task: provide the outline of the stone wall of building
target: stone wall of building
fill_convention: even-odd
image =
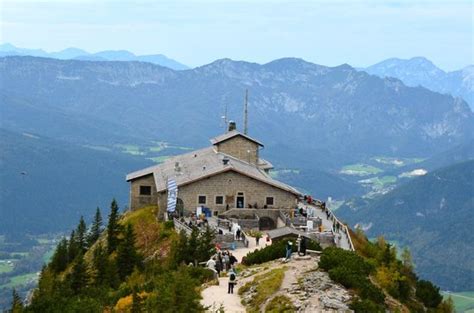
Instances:
[[[277,209],[295,207],[297,197],[291,193],[235,172],[226,172],[211,177],[200,180],[190,184],[179,187],[178,194],[178,198],[182,199],[184,203],[185,213],[194,212],[197,207],[202,205],[220,213],[226,210],[227,205],[231,208],[235,208],[237,197],[239,192],[243,193],[244,199],[244,208],[247,208],[249,204],[252,205],[257,204],[258,208],[263,208],[266,202],[266,197],[273,197],[274,201],[274,205],[267,207]],[[206,203],[202,204],[198,203],[198,196],[206,196]],[[216,204],[216,196],[223,196],[223,204]]]
[[[157,205],[158,199],[158,195],[154,179],[153,174],[149,174],[151,175],[144,176],[131,181],[130,192],[130,201],[129,205],[131,210],[135,210],[148,205]],[[151,186],[151,195],[140,195],[140,186]]]
[[[249,163],[257,164],[259,156],[258,149],[259,145],[241,136],[237,136],[230,139],[217,144],[217,151],[228,154],[234,157]]]

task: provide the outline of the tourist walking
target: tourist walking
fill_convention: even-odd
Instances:
[[[236,283],[237,283],[236,274],[232,268],[229,273],[228,291],[228,294],[233,294],[233,290]]]
[[[290,241],[288,241],[286,245],[286,259],[284,260],[290,260],[291,258],[292,251],[292,247],[293,243]]]
[[[233,253],[230,253],[229,258],[230,269],[233,270],[234,266],[234,264],[238,262],[238,261],[234,255],[231,254]]]
[[[218,279],[216,267],[215,257],[212,257],[207,261],[206,266],[207,268],[213,271],[214,275],[214,279]]]

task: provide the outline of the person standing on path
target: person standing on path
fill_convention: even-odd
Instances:
[[[288,241],[286,247],[286,260],[290,260],[291,258],[292,251],[292,247],[293,243],[290,241]]]
[[[236,283],[237,283],[236,274],[232,268],[229,273],[228,291],[228,294],[233,294],[233,290]]]

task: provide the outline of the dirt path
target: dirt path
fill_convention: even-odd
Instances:
[[[226,313],[228,312],[235,313],[246,312],[245,307],[241,304],[241,300],[237,293],[238,289],[247,281],[253,279],[253,276],[246,279],[239,279],[239,283],[235,286],[233,294],[228,294],[228,277],[220,277],[218,286],[211,286],[203,290],[201,304],[206,307],[210,307],[209,312],[217,312],[221,305]],[[231,252],[237,259],[240,264],[243,256],[256,249],[264,247],[269,244],[263,239],[260,240],[260,246],[256,246],[255,238],[249,237],[249,247],[237,249]]]

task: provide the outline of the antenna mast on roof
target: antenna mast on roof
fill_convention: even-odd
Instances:
[[[247,134],[248,132],[248,90],[247,88],[245,93],[244,110],[244,134]]]

